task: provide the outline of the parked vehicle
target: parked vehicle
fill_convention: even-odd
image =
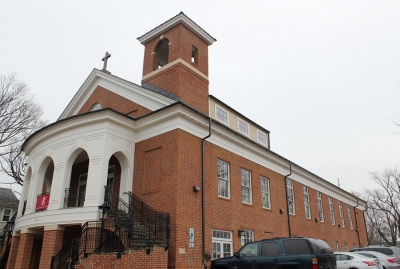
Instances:
[[[337,265],[337,269],[382,269],[379,259],[367,257],[360,254],[348,252],[335,252],[336,261]]]
[[[373,251],[358,251],[353,253],[359,254],[372,258],[377,258],[379,259],[381,264],[384,269],[400,269],[400,258],[394,257],[389,256],[379,252]]]
[[[289,238],[276,238],[263,240],[249,243],[244,246],[231,257],[222,258],[211,261],[211,269],[254,269],[277,268],[304,269],[336,269],[336,261],[335,256],[329,246],[323,241],[318,239],[297,237]],[[374,269],[381,269],[379,268],[371,268]]]
[[[368,251],[374,251],[379,252],[385,254],[389,256],[400,258],[400,250],[398,247],[392,246],[369,246],[365,247],[355,248],[349,252]]]

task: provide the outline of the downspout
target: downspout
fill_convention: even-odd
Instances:
[[[204,155],[205,140],[211,136],[211,118],[209,118],[209,134],[205,137],[202,139],[201,152],[202,157],[201,160],[202,164],[201,165],[202,172],[201,177],[201,187],[202,215],[202,260],[203,262],[202,267],[207,269],[206,265],[205,248],[205,194],[204,187],[205,175],[204,177],[205,171],[204,173],[205,167],[205,160],[204,162],[205,156]]]
[[[288,200],[287,183],[287,178],[292,174],[292,170],[291,163],[289,160],[289,168],[290,173],[285,176],[284,184],[286,197],[286,209],[287,213],[288,229],[288,236],[291,237],[291,229],[290,220],[289,207]]]
[[[354,213],[356,224],[356,230],[358,239],[359,247],[361,247],[360,244],[361,246],[359,231],[357,216],[356,209],[360,204],[359,205],[359,200],[357,196],[356,198],[357,204],[354,208]],[[364,217],[364,223],[365,221],[365,215]]]

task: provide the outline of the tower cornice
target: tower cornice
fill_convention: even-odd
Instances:
[[[188,17],[181,11],[179,14],[167,21],[152,30],[141,36],[137,38],[141,44],[145,44],[154,38],[161,35],[168,30],[181,23],[187,27],[196,34],[209,45],[213,44],[216,40],[204,30]]]

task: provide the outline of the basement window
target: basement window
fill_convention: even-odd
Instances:
[[[191,59],[192,63],[198,64],[198,49],[196,47],[192,46],[192,52]]]

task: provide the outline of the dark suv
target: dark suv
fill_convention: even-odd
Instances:
[[[318,239],[295,237],[289,238],[276,238],[263,240],[249,243],[244,246],[237,252],[233,256],[214,260],[211,263],[211,269],[298,269],[336,269],[336,261],[334,253],[324,241]]]

